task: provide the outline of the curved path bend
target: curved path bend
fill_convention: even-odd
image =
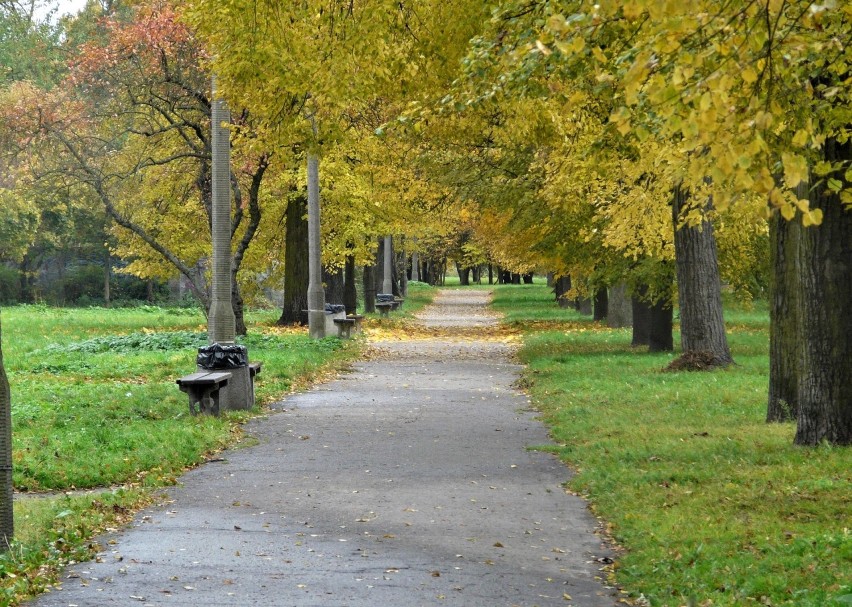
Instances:
[[[61,587],[33,602],[37,607],[170,606],[408,607],[442,605],[473,607],[547,606],[612,607],[617,604],[616,591],[603,585],[600,563],[612,555],[595,533],[596,522],[581,499],[565,492],[562,486],[571,473],[554,457],[528,448],[550,442],[544,428],[529,411],[526,397],[512,388],[520,368],[511,361],[512,348],[500,340],[485,337],[497,318],[488,310],[489,292],[444,290],[417,318],[441,337],[371,343],[378,355],[336,380],[273,405],[274,413],[247,425],[257,444],[224,453],[222,460],[186,473],[164,506],[141,512],[128,530],[100,540],[108,549],[94,562],[75,565],[67,571]]]

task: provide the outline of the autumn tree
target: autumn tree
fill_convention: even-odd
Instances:
[[[17,90],[17,107],[7,108],[6,125],[21,133],[21,141],[36,144],[36,154],[29,154],[34,180],[60,179],[81,196],[86,192],[98,199],[118,230],[117,253],[132,260],[126,270],[144,278],[166,277],[177,271],[187,279],[192,291],[207,308],[209,300],[205,260],[209,254],[210,198],[210,104],[209,79],[202,67],[204,56],[192,34],[166,2],[139,7],[130,23],[115,19],[105,21],[106,41],[95,39],[81,47],[65,83],[50,93],[22,85]],[[269,155],[253,148],[246,115],[237,113],[235,145],[240,152],[230,179],[236,202],[232,223],[234,290],[232,300],[240,334],[245,332],[240,289],[236,276],[261,222],[261,183],[270,162]],[[24,122],[15,113],[16,109],[30,112]],[[198,225],[206,226],[204,238],[199,239]]]
[[[612,83],[615,105],[610,120],[620,133],[647,148],[663,142],[682,154],[677,175],[693,194],[703,190],[713,197],[715,209],[736,208],[756,195],[769,200],[773,213],[780,213],[788,220],[798,219],[805,225],[797,252],[796,311],[802,355],[796,371],[798,419],[797,444],[816,444],[823,440],[839,444],[852,443],[852,396],[836,387],[852,383],[848,361],[852,353],[852,329],[844,311],[852,292],[852,270],[847,262],[852,198],[848,133],[850,47],[847,42],[852,10],[847,4],[784,1],[719,3],[704,1],[680,5],[639,0],[629,3],[604,1],[591,6],[572,2],[547,4],[552,10],[546,25],[526,48],[528,54],[554,56],[561,65],[594,71],[599,81]],[[795,189],[803,182],[809,183],[808,197],[800,197]]]

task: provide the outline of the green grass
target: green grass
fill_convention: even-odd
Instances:
[[[505,312],[510,322],[546,321],[566,323],[558,328],[527,333],[520,356],[528,366],[525,377],[535,404],[550,427],[557,447],[547,447],[579,471],[570,486],[589,497],[597,514],[609,523],[613,538],[627,550],[619,559],[615,577],[634,597],[642,595],[653,605],[794,605],[803,607],[848,604],[852,590],[852,450],[840,448],[801,449],[792,445],[793,424],[764,424],[768,367],[768,324],[765,308],[727,311],[731,349],[738,364],[729,370],[707,373],[661,373],[671,356],[630,349],[630,330],[612,330],[555,307],[550,293],[543,286],[497,287],[495,307]]]
[[[190,416],[187,396],[178,390],[175,379],[195,370],[196,348],[206,344],[206,321],[199,311],[153,307],[130,309],[59,309],[40,306],[20,306],[3,309],[3,354],[12,392],[14,485],[18,491],[64,490],[122,485],[133,489],[80,498],[25,498],[16,500],[16,541],[11,551],[0,559],[0,605],[12,604],[27,592],[37,591],[50,575],[62,562],[87,549],[88,538],[119,514],[150,498],[145,489],[171,484],[182,470],[203,461],[209,454],[234,443],[240,437],[239,423],[254,413],[234,411],[218,417]],[[258,403],[272,402],[329,367],[354,355],[357,345],[332,338],[311,341],[304,332],[275,329],[275,311],[250,314],[248,336],[240,341],[248,346],[250,359],[264,363],[256,387]]]

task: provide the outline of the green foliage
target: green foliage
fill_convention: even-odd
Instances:
[[[0,265],[0,303],[8,305],[20,302],[20,276],[17,270],[4,265]]]
[[[793,426],[764,424],[768,354],[768,321],[764,309],[730,313],[731,347],[739,364],[727,371],[704,375],[660,372],[672,357],[667,354],[651,355],[630,347],[630,330],[609,330],[588,321],[567,324],[543,287],[496,287],[497,303],[504,308],[519,305],[518,292],[538,307],[553,306],[552,321],[564,322],[557,329],[527,334],[520,358],[530,366],[524,378],[557,444],[548,448],[579,471],[569,485],[589,498],[596,513],[610,524],[609,530],[616,541],[626,549],[615,570],[617,582],[637,597],[641,592],[653,606],[770,604],[818,607],[851,592],[852,535],[841,521],[847,520],[852,456],[849,450],[827,447],[806,451],[792,445]]]
[[[203,317],[196,311],[155,307],[114,310],[95,309],[67,310],[36,306],[20,306],[4,310],[4,348],[13,397],[15,485],[19,489],[62,489],[100,486],[131,482],[155,485],[170,482],[183,468],[199,463],[206,454],[232,443],[234,424],[245,415],[235,413],[216,418],[190,416],[186,396],[175,386],[175,379],[194,370],[197,347],[207,343]],[[259,326],[245,338],[251,359],[265,364],[256,391],[260,403],[276,399],[348,352],[349,345],[334,338],[316,341],[301,333],[282,333]],[[153,327],[173,327],[176,331],[149,330]],[[262,317],[262,322],[272,325],[274,319]]]

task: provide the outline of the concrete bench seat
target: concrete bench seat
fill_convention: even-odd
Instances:
[[[190,411],[193,416],[203,412],[214,415],[219,415],[219,392],[221,388],[227,385],[232,376],[231,372],[211,371],[200,371],[175,380],[181,391],[188,394]],[[257,362],[258,368],[258,372],[261,365]]]

